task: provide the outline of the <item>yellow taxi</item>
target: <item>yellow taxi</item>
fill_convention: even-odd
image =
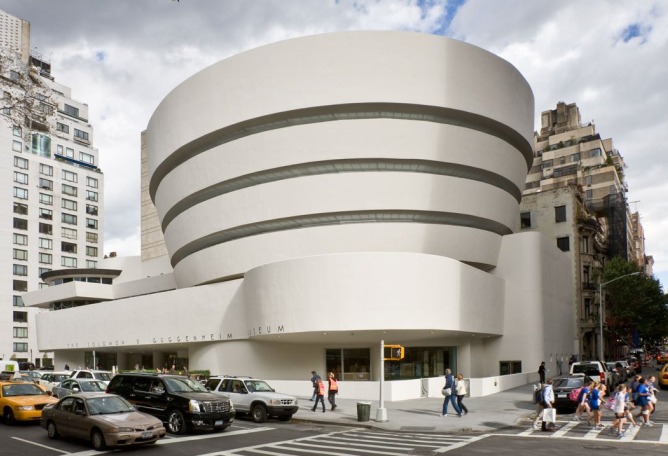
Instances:
[[[44,390],[34,383],[6,381],[0,381],[0,408],[4,423],[8,425],[14,424],[15,421],[40,421],[42,410],[47,404],[53,404],[59,401],[52,397]]]
[[[668,388],[668,364],[664,364],[660,371],[658,376],[657,381],[658,384],[661,389],[665,389]]]

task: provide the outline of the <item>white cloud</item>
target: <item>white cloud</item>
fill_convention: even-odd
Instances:
[[[585,122],[594,119],[602,137],[611,137],[629,165],[626,175],[630,190],[628,199],[637,203],[646,232],[647,250],[656,260],[655,270],[664,284],[668,278],[668,241],[661,237],[668,227],[665,176],[668,172],[661,146],[668,124],[664,111],[668,103],[668,4],[659,0],[616,1],[478,0],[459,1],[437,0],[247,0],[183,0],[176,2],[169,0],[65,0],[47,2],[40,0],[0,0],[0,9],[32,22],[32,45],[52,59],[55,79],[73,88],[74,98],[88,103],[105,178],[106,239],[105,252],[116,251],[121,255],[139,254],[139,136],[159,102],[180,82],[212,63],[245,50],[287,38],[332,31],[356,29],[392,29],[433,33],[445,29],[445,33],[496,53],[516,66],[531,84],[536,100],[536,121],[541,110],[553,109],[558,101],[577,102]],[[445,17],[454,11],[454,18]]]

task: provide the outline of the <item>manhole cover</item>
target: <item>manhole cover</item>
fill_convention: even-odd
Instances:
[[[581,447],[588,450],[598,450],[603,451],[616,450],[616,448],[611,446],[599,445],[589,445]]]

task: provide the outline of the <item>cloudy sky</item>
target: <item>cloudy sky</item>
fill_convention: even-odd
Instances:
[[[583,122],[594,121],[601,137],[611,138],[627,163],[628,200],[632,210],[639,210],[645,230],[647,254],[655,256],[655,273],[664,285],[668,282],[668,169],[665,136],[668,130],[668,1],[662,0],[400,0],[45,0],[0,0],[0,9],[31,22],[31,46],[52,60],[52,73],[57,81],[73,88],[73,98],[89,104],[95,144],[100,151],[101,165],[106,177],[105,202],[105,254],[115,250],[120,255],[139,255],[139,170],[140,136],[157,104],[180,82],[212,63],[248,49],[288,38],[335,31],[369,29],[404,30],[448,36],[482,47],[512,62],[527,79],[535,92],[536,125],[541,111],[555,108],[557,102],[578,103]]]

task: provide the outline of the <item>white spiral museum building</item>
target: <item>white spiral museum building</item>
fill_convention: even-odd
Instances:
[[[288,40],[239,54],[201,71],[179,85],[159,105],[146,128],[146,191],[155,205],[169,258],[150,260],[111,258],[101,266],[117,272],[109,293],[92,304],[40,314],[40,350],[53,350],[72,365],[83,360],[87,351],[110,352],[121,369],[151,358],[154,366],[176,358],[193,369],[210,369],[212,373],[249,374],[279,381],[283,389],[302,388],[311,370],[336,372],[349,386],[341,390],[355,397],[375,397],[380,369],[379,341],[406,346],[405,359],[384,362],[385,379],[414,380],[390,387],[391,398],[419,397],[419,385],[439,384],[445,366],[471,377],[473,395],[526,382],[542,361],[571,351],[570,264],[558,249],[536,232],[518,233],[520,196],[532,158],[533,94],[527,82],[511,64],[480,48],[438,36],[398,32],[344,32]],[[101,319],[80,342],[53,329],[67,318]],[[28,304],[46,307],[53,304],[56,290],[73,284],[65,283],[32,293]],[[48,277],[53,283],[75,272],[66,269]],[[71,290],[73,301],[83,290]],[[440,394],[435,385],[428,394]]]

